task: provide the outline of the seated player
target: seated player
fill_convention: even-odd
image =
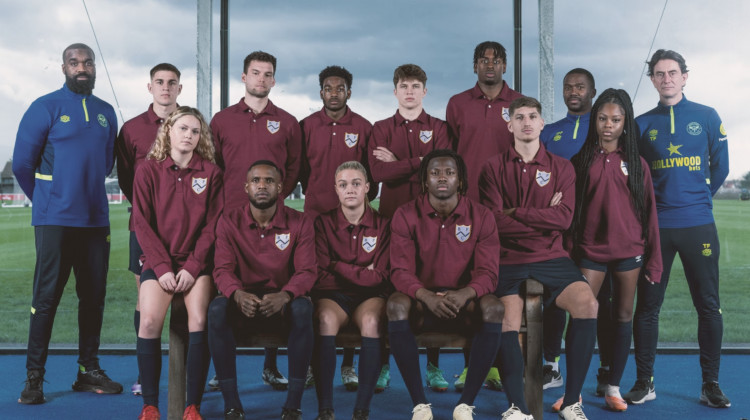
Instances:
[[[472,331],[474,335],[465,385],[453,415],[453,420],[469,420],[473,418],[473,402],[496,355],[500,342],[503,308],[499,299],[492,293],[496,286],[498,259],[500,251],[496,225],[489,210],[465,196],[467,189],[467,170],[462,158],[452,150],[439,149],[427,154],[420,165],[419,177],[423,195],[397,209],[392,222],[391,259],[393,284],[397,290],[388,299],[387,310],[390,347],[414,405],[412,420],[432,420],[432,410],[426,398],[421,378],[418,350],[413,331],[448,330]]]
[[[318,217],[315,223],[316,249],[318,264],[318,280],[312,295],[315,302],[315,320],[318,324],[318,333],[313,360],[319,409],[318,420],[333,420],[333,380],[335,371],[336,353],[335,339],[339,329],[352,321],[361,330],[362,344],[359,359],[359,385],[352,419],[360,420],[369,419],[369,407],[381,367],[380,360],[381,341],[386,299],[391,288],[388,279],[390,223],[370,207],[367,195],[370,188],[365,167],[357,161],[347,161],[338,166],[335,172],[335,189],[340,201],[339,207]]]
[[[144,405],[138,420],[159,420],[158,399],[162,357],[160,340],[166,313],[175,295],[182,293],[188,316],[189,344],[187,356],[187,399],[183,419],[196,420],[202,419],[199,410],[208,369],[209,357],[206,330],[206,314],[213,288],[211,274],[212,262],[210,258],[215,238],[214,232],[222,206],[222,172],[214,163],[214,150],[209,127],[198,110],[188,107],[179,107],[166,118],[145,161],[139,165],[135,175],[133,216],[136,235],[144,253],[140,282],[139,303],[141,314],[137,345],[137,355]]]
[[[589,282],[595,296],[599,293],[606,274],[611,271],[613,279],[614,326],[612,348],[612,361],[604,396],[607,407],[614,411],[626,411],[627,404],[620,394],[620,383],[631,345],[633,308],[637,282],[643,266],[647,281],[657,282],[661,280],[662,266],[657,217],[652,181],[646,161],[638,154],[638,131],[630,98],[624,90],[606,89],[594,104],[589,133],[580,151],[571,161],[576,169],[576,204],[571,231],[573,254],[582,272]]]
[[[515,420],[533,419],[526,405],[523,389],[523,359],[518,339],[524,303],[519,293],[520,285],[528,278],[536,279],[549,288],[550,295],[546,304],[554,304],[571,314],[566,341],[566,362],[568,379],[559,415],[562,420],[585,419],[579,397],[593,352],[596,329],[597,302],[586,281],[563,247],[563,233],[571,224],[575,199],[575,172],[569,161],[548,152],[538,139],[544,124],[541,114],[541,104],[533,98],[523,97],[511,102],[509,128],[515,139],[509,150],[488,160],[480,174],[480,200],[494,213],[500,235],[501,252],[498,285],[496,293],[502,300],[505,310],[500,358],[502,363],[504,388],[511,406],[503,415],[502,419]]]
[[[247,172],[245,189],[250,201],[243,206],[225,211],[219,221],[216,229],[215,282],[221,294],[211,302],[208,313],[209,344],[225,407],[225,419],[245,419],[237,388],[235,335],[251,334],[258,331],[288,331],[288,361],[289,383],[286,400],[281,413],[281,420],[296,420],[302,418],[300,407],[307,369],[310,363],[313,343],[312,314],[312,302],[306,295],[316,281],[316,268],[313,224],[299,212],[277,202],[282,190],[282,172],[272,161],[261,160],[252,164]]]

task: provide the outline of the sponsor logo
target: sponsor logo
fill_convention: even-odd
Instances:
[[[274,134],[279,131],[280,127],[280,122],[278,121],[274,121],[268,120],[267,123],[267,127],[268,131],[272,134]]]
[[[376,247],[377,243],[377,236],[371,237],[364,236],[362,240],[362,249],[368,253],[372,252]]]
[[[510,117],[509,108],[503,107],[502,110],[502,118],[507,122],[511,121],[510,120]]]
[[[674,154],[676,154],[682,156],[680,151],[678,150],[684,145],[674,145],[670,142],[669,148],[668,146],[667,149],[670,153],[670,156]]]
[[[551,174],[552,173],[539,170],[537,170],[536,176],[536,180],[537,184],[541,187],[543,187],[548,184],[551,178]]]
[[[720,132],[722,136],[726,136],[727,134],[725,129],[723,125],[723,122],[720,126]]]
[[[628,166],[627,162],[623,161],[621,161],[620,168],[624,175],[627,176],[629,175],[628,170]]]
[[[283,251],[287,248],[290,242],[290,233],[286,233],[284,234],[276,234],[275,237],[275,244],[278,249]]]
[[[345,133],[345,143],[349,148],[353,147],[357,144],[358,140],[358,134],[354,133]]]
[[[649,140],[653,142],[654,141],[657,139],[658,131],[659,130],[653,129],[648,132],[649,138]]]
[[[712,255],[712,251],[710,247],[712,245],[709,243],[704,243],[703,246],[702,255],[706,257],[710,257]]]
[[[688,133],[688,134],[696,136],[701,134],[702,132],[702,126],[697,122],[691,122],[687,125],[686,129]]]
[[[193,191],[197,194],[200,194],[205,191],[207,184],[207,178],[194,178],[196,177],[192,178],[192,187]]]
[[[651,169],[656,170],[677,167],[687,167],[691,171],[700,171],[701,165],[701,156],[687,156],[683,157],[670,158],[657,160],[651,162]]]
[[[102,114],[98,114],[97,119],[98,122],[101,126],[106,128],[108,125],[108,123],[106,117]]]
[[[563,132],[564,131],[558,131],[553,138],[553,141],[557,142],[557,141],[561,140]]]
[[[432,140],[433,132],[432,130],[422,130],[421,132],[420,130],[419,138],[421,142],[426,144]]]
[[[456,237],[460,242],[464,242],[468,240],[470,238],[471,234],[471,225],[456,225],[455,232]]]
[[[63,123],[66,123],[70,121],[70,117],[67,115],[63,115],[60,117],[60,121]]]

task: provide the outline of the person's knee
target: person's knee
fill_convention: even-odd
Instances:
[[[289,306],[291,318],[294,325],[304,325],[312,323],[312,318],[313,306],[311,300],[306,297],[297,297],[291,301]]]
[[[409,298],[405,295],[401,294],[402,295],[392,295],[388,300],[386,306],[386,311],[387,317],[389,321],[395,321],[404,320],[408,319],[408,316],[411,302]]]
[[[364,337],[377,338],[379,337],[380,321],[380,315],[375,313],[364,313],[360,318],[359,322],[361,335]]]
[[[228,299],[221,297],[213,300],[210,304],[208,309],[207,318],[207,323],[209,327],[214,329],[219,328],[226,326],[227,322],[227,311]]]
[[[484,322],[497,323],[501,323],[503,320],[505,312],[504,307],[500,301],[496,300],[488,302],[482,302],[481,308],[482,312],[482,318]]]
[[[206,314],[198,312],[199,313],[193,313],[189,314],[188,319],[188,326],[190,331],[205,331],[206,327],[206,318],[207,318]]]
[[[317,312],[317,319],[320,331],[338,331],[339,327],[339,320],[333,310],[323,308]]]
[[[139,331],[139,336],[142,336],[144,338],[153,338],[161,336],[161,331],[163,324],[164,319],[153,315],[153,314],[141,312],[140,324]]]
[[[598,302],[591,292],[579,296],[569,308],[569,312],[573,318],[589,319],[593,318],[597,318],[598,312]]]
[[[633,317],[633,312],[632,308],[628,310],[628,308],[622,308],[617,310],[615,314],[615,318],[616,322],[622,323],[626,323],[631,321]]]

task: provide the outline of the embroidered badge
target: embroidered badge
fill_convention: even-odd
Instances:
[[[710,247],[712,245],[709,243],[704,243],[703,246],[702,255],[706,257],[710,257],[712,255],[712,251]]]
[[[502,110],[502,118],[507,122],[511,121],[510,120],[510,117],[509,108],[503,107]]]
[[[471,234],[471,225],[456,225],[455,232],[456,237],[460,242],[464,242],[468,240],[470,238]]]
[[[723,122],[720,126],[720,132],[722,136],[726,136],[727,134],[725,129],[723,125]]]
[[[207,178],[197,178],[193,177],[192,180],[192,187],[193,191],[197,194],[201,194],[206,189],[207,183]]]
[[[421,142],[426,144],[432,140],[433,131],[431,130],[421,130],[419,136]]]
[[[287,248],[290,242],[290,233],[285,233],[287,234],[276,234],[275,237],[275,244],[278,249],[283,251]]]
[[[536,176],[536,180],[537,184],[541,187],[543,187],[548,184],[551,178],[551,174],[552,173],[539,170],[537,170]]]
[[[102,114],[98,114],[97,119],[99,123],[101,126],[106,128],[108,125],[108,123],[106,117]]]
[[[658,131],[659,130],[653,129],[648,132],[649,138],[649,140],[653,142],[654,141],[657,139]]]
[[[688,134],[696,136],[701,134],[702,132],[702,126],[697,122],[691,122],[687,125],[686,129],[688,133]]]
[[[358,140],[358,134],[354,133],[345,133],[345,144],[350,148],[354,147],[357,144]]]
[[[620,168],[624,175],[627,176],[629,175],[628,171],[628,167],[627,162],[623,161],[621,161]]]
[[[561,140],[563,132],[564,131],[558,131],[553,138],[553,141],[557,142],[557,141]]]
[[[66,123],[70,121],[70,117],[67,115],[63,115],[60,117],[60,121],[63,123]]]
[[[362,240],[362,248],[368,253],[372,252],[376,247],[377,243],[377,236],[371,237],[364,236]]]
[[[267,127],[268,131],[272,134],[274,134],[279,131],[280,127],[280,122],[278,121],[274,121],[268,120],[267,123]]]

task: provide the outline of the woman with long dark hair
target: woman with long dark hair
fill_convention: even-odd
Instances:
[[[662,266],[656,208],[651,177],[645,161],[639,154],[637,142],[640,132],[635,121],[630,97],[624,90],[611,88],[604,91],[593,105],[588,135],[579,153],[571,159],[576,171],[576,206],[570,233],[573,246],[573,255],[596,296],[608,270],[613,274],[613,315],[615,330],[613,334],[613,357],[609,381],[605,395],[605,401],[608,408],[615,411],[625,411],[628,405],[620,395],[619,384],[626,364],[631,342],[633,307],[637,281],[642,273],[651,283],[660,281]]]

